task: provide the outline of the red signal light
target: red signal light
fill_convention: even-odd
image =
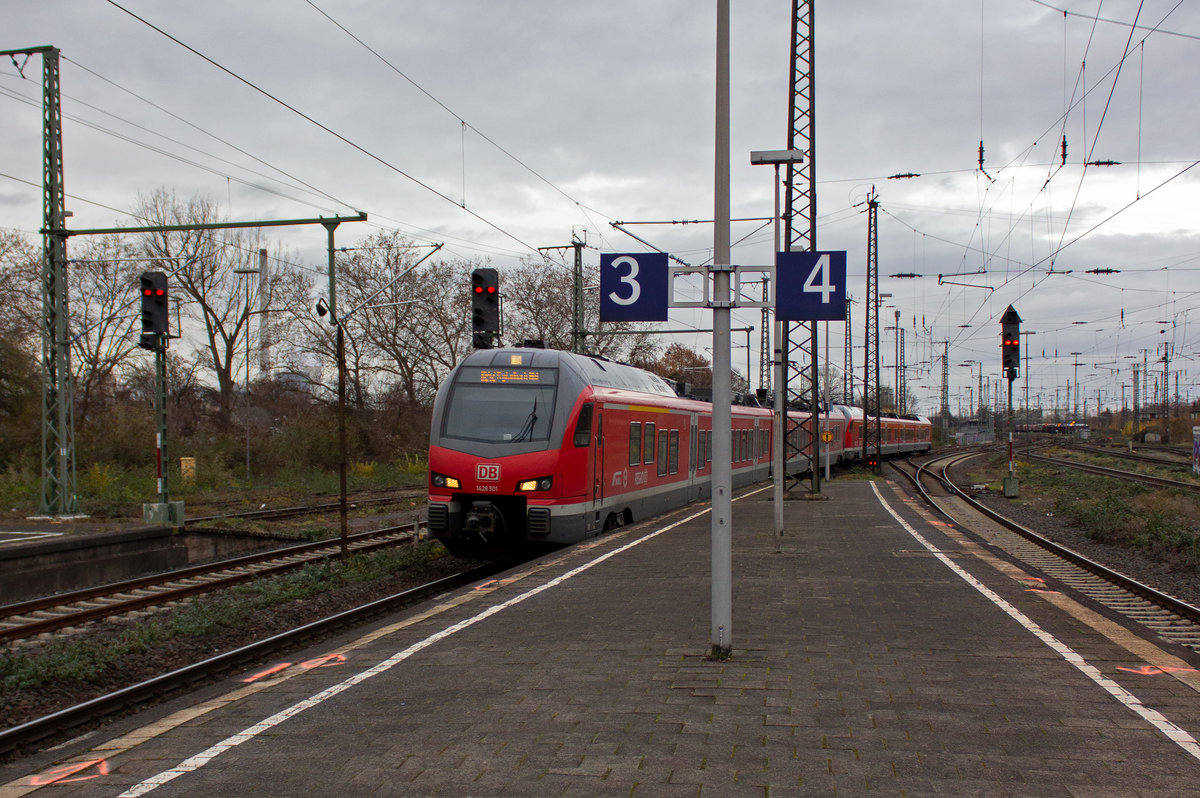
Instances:
[[[483,289],[484,290],[482,286],[476,286],[474,289],[474,293],[479,294],[483,293]]]
[[[144,296],[151,296],[152,294],[152,289],[145,289],[143,292]]]
[[[487,292],[490,294],[495,294],[496,290],[495,286],[490,286],[490,284],[487,288]]]

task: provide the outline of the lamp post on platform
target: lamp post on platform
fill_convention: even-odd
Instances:
[[[245,450],[245,467],[247,484],[250,480],[251,470],[250,419],[250,365],[252,353],[252,344],[250,332],[251,302],[251,291],[249,275],[259,275],[263,273],[260,268],[233,269],[234,274],[245,276],[246,296],[246,310],[245,314],[246,322],[246,360],[243,408],[246,445]],[[261,252],[265,257],[265,249]]]
[[[772,464],[774,515],[774,531],[777,544],[783,533],[784,453],[784,437],[786,433],[786,374],[787,356],[785,336],[785,323],[776,319],[773,324],[774,352],[774,391],[773,460]],[[774,253],[780,252],[780,223],[781,219],[779,185],[779,170],[782,165],[802,163],[804,154],[802,150],[756,150],[750,153],[751,165],[771,164],[774,168],[773,194],[774,198]]]

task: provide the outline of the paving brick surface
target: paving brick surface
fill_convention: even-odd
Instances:
[[[734,658],[710,661],[710,522],[707,515],[683,524],[424,648],[393,667],[221,754],[208,764],[148,793],[155,796],[393,795],[718,796],[880,795],[1079,796],[1200,795],[1200,761],[1094,683],[931,555],[883,509],[866,481],[836,481],[825,486],[830,501],[789,502],[786,535],[771,535],[771,503],[754,496],[734,503]],[[176,729],[112,759],[112,779],[58,786],[57,795],[117,794],[114,785],[148,778],[261,720],[454,624],[555,578],[656,528],[652,525],[629,529],[549,562],[528,575],[348,653],[346,664],[305,673]],[[910,509],[901,508],[911,525],[959,564],[1068,645],[1097,658],[1095,666],[1186,730],[1200,730],[1200,696],[1174,679],[1121,674],[1115,665],[1132,665],[1128,653],[959,549]],[[896,495],[884,487],[882,495],[899,508]]]

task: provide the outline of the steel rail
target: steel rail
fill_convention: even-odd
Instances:
[[[204,522],[235,520],[265,520],[336,511],[340,508],[340,502],[335,501],[330,503],[254,510],[218,515],[197,516],[185,519],[185,527]],[[424,491],[412,491],[381,497],[367,497],[349,500],[350,508],[384,505],[406,499],[426,496]]]
[[[1171,460],[1161,456],[1144,455],[1117,449],[1107,449],[1103,447],[1079,444],[1072,444],[1062,447],[1072,450],[1095,453],[1119,459],[1141,462],[1165,467],[1171,469],[1191,471],[1190,455],[1188,460],[1176,458]]]
[[[499,569],[492,564],[442,578],[296,628],[215,656],[44,716],[0,731],[0,755],[35,743],[50,736],[102,718],[148,700],[200,682],[246,663],[256,661],[265,655],[361,622],[369,618],[438,594],[448,588],[469,583],[496,573]]]
[[[1200,608],[1154,588],[1097,562],[1013,521],[970,497],[948,475],[949,468],[972,455],[964,455],[943,467],[940,476],[934,475],[938,480],[973,509],[1001,526],[1057,556],[1089,572],[1094,575],[1194,623],[1200,624]],[[964,524],[934,502],[923,489],[918,487],[924,499],[957,525],[967,528]],[[927,466],[920,466],[914,475],[905,475],[911,480],[918,482],[920,474]]]
[[[1200,492],[1200,484],[1175,480],[1167,478],[1133,472],[1042,455],[1027,453],[1025,456],[1032,460],[1071,468],[1089,473],[1148,484],[1158,487],[1174,488],[1190,492]]]
[[[0,630],[0,642],[26,638],[140,609],[226,588],[237,584],[299,568],[324,558],[340,556],[340,541],[326,540],[256,554],[126,581],[36,599],[0,607],[0,619],[10,620],[37,612],[63,608],[62,614],[17,624]],[[353,535],[352,550],[356,553],[365,553],[394,545],[413,537],[419,528],[416,522]],[[71,605],[92,602],[99,599],[151,588],[164,585],[162,590],[140,596],[72,610]],[[170,584],[222,573],[235,572],[225,576],[185,586],[166,588]]]

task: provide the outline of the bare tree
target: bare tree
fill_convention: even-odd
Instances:
[[[37,331],[41,308],[37,277],[40,252],[19,232],[0,229],[0,302],[10,311],[0,318],[0,469],[26,461],[35,462],[39,435],[39,370],[37,358]]]
[[[111,394],[119,372],[129,366],[137,351],[140,310],[137,276],[142,264],[129,260],[135,256],[135,243],[127,236],[112,235],[88,240],[76,249],[70,263],[70,299],[72,360],[76,389],[76,408],[80,421],[86,423],[93,405],[105,394]]]
[[[355,379],[360,384],[368,379],[406,403],[430,404],[441,380],[466,352],[469,345],[469,272],[479,264],[461,260],[433,259],[417,264],[429,252],[396,232],[383,232],[370,237],[337,263],[340,304],[348,339],[348,358],[353,347]]]
[[[259,250],[266,247],[260,230],[218,231],[190,230],[142,234],[143,252],[158,261],[159,269],[168,273],[172,289],[182,292],[180,307],[184,319],[201,323],[196,356],[212,375],[218,389],[218,415],[223,422],[229,423],[237,384],[236,367],[246,355],[251,322],[261,305],[273,308],[305,300],[312,282],[296,269],[273,269],[271,279],[265,283],[266,302],[260,293],[264,288],[262,281],[235,272],[259,268]],[[138,200],[136,214],[145,220],[159,225],[192,225],[219,221],[218,205],[208,198],[194,197],[184,202],[162,188]],[[287,338],[280,326],[287,323],[287,314],[270,315],[273,341]]]
[[[41,249],[18,231],[0,229],[0,301],[9,311],[0,318],[0,335],[13,336],[22,340],[36,336],[40,328],[42,306],[40,282]]]
[[[120,372],[128,367],[136,352],[138,305],[137,280],[140,264],[134,261],[136,249],[129,236],[113,234],[95,238],[77,239],[72,248],[67,273],[70,318],[68,324],[72,353],[72,374],[76,388],[75,406],[80,422],[86,423],[92,408],[102,395],[111,393]],[[42,301],[42,251],[16,236],[0,234],[0,300],[16,311],[7,319],[10,329],[33,338],[41,328]]]
[[[501,293],[504,299],[506,340],[514,342],[526,339],[542,340],[548,348],[571,349],[574,281],[572,268],[550,260],[523,260],[518,267],[502,272]],[[584,293],[583,324],[587,334],[584,347],[586,351],[613,359],[636,363],[653,361],[659,348],[653,334],[643,333],[630,335],[625,333],[647,326],[643,324],[600,322],[598,295],[595,290],[587,289]],[[583,275],[584,288],[599,284],[599,267],[594,264],[584,264]]]

